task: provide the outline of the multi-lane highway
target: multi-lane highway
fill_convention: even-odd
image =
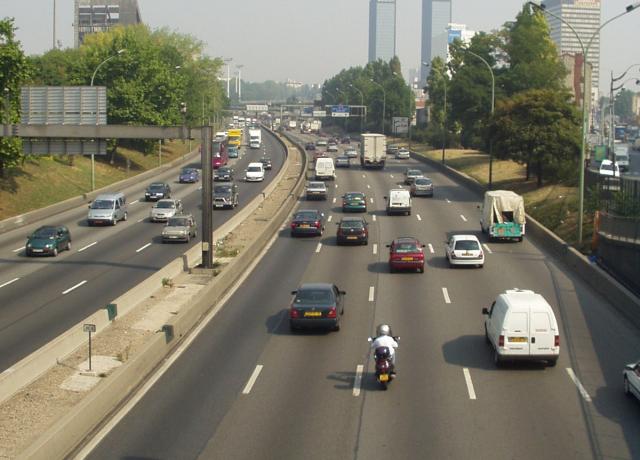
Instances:
[[[242,287],[233,293],[219,313],[129,411],[116,418],[114,427],[93,440],[90,458],[236,459],[421,458],[640,458],[640,406],[622,393],[622,366],[639,357],[640,335],[608,302],[526,237],[523,243],[489,243],[479,231],[478,197],[463,186],[426,165],[410,160],[389,159],[384,171],[361,170],[359,166],[339,170],[326,202],[301,202],[299,208],[319,208],[325,213],[327,230],[322,238],[291,238],[285,224]],[[552,305],[561,327],[561,357],[555,368],[523,363],[496,369],[484,339],[482,308],[490,305],[498,293],[514,287],[531,289],[542,294]],[[347,292],[344,318],[340,332],[291,334],[286,321],[290,292],[303,282],[331,281]],[[335,243],[335,222],[341,217],[340,196],[345,191],[364,191],[369,199],[370,245],[339,248]],[[389,323],[401,340],[398,356],[398,377],[385,393],[375,383],[367,338],[381,321]],[[402,173],[408,165],[420,168],[435,181],[435,197],[414,199],[412,216],[385,216],[383,195],[402,181]],[[485,269],[448,269],[443,245],[450,232],[475,233],[481,238],[486,256]],[[427,245],[425,273],[388,273],[386,243],[399,236],[416,236]]]
[[[161,237],[162,225],[148,220],[151,203],[144,202],[144,189],[148,183],[141,183],[124,191],[129,204],[127,221],[118,223],[116,227],[87,227],[87,207],[82,207],[71,210],[43,222],[0,235],[0,355],[0,371],[7,368],[128,290],[184,252],[189,246],[181,244],[162,244]],[[230,162],[236,173],[236,180],[239,184],[239,207],[232,211],[214,211],[214,238],[216,228],[237,212],[269,183],[283,164],[284,154],[282,147],[272,136],[264,135],[262,149],[242,149],[241,158]],[[27,258],[23,252],[26,236],[41,224],[61,224],[69,227],[72,237],[72,250],[62,252],[55,258]],[[178,184],[178,169],[174,169],[153,180],[169,182],[172,188],[172,197],[182,200],[185,212],[193,213],[199,221],[201,214],[201,184]],[[264,183],[243,183],[244,170],[249,161],[256,161],[266,153],[273,158],[273,170],[267,173]],[[195,161],[191,166],[200,167],[199,162]]]

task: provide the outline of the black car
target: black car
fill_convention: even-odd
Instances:
[[[338,331],[340,328],[341,319],[344,313],[344,297],[347,292],[339,290],[336,285],[328,283],[305,283],[299,287],[297,291],[292,291],[293,299],[289,309],[289,319],[290,327],[292,331],[298,330],[304,328],[322,328]]]
[[[309,151],[313,151],[316,150],[316,146],[313,142],[309,142],[305,144],[305,150]]]
[[[299,235],[305,235],[322,236],[324,229],[324,215],[318,210],[298,210],[295,214],[290,225],[291,236],[293,237]]]
[[[337,223],[338,229],[337,227],[336,241],[338,245],[347,244],[359,244],[368,245],[368,222],[362,217],[343,217],[339,223]]]
[[[264,157],[260,159],[261,164],[262,163],[265,170],[271,170],[272,168],[272,161],[270,157]]]
[[[348,168],[350,167],[350,158],[346,156],[337,156],[335,160],[335,167]]]
[[[35,230],[32,234],[28,236],[27,242],[25,246],[25,252],[27,256],[44,255],[57,256],[60,250],[70,250],[71,246],[71,236],[69,230],[64,226],[42,226]]]
[[[213,195],[213,209],[235,208],[238,204],[238,199],[239,195],[237,186],[234,182],[229,184],[222,184],[214,186]]]
[[[168,183],[152,183],[145,189],[145,201],[155,201],[171,197],[171,189]]]
[[[234,176],[232,168],[225,166],[223,166],[214,171],[214,175],[213,177],[214,181],[232,181]]]
[[[346,136],[341,139],[341,144],[350,144],[351,142],[351,140],[349,136]]]

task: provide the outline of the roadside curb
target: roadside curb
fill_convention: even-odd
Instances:
[[[127,178],[91,192],[86,193],[43,208],[38,209],[0,221],[0,234],[6,233],[10,231],[53,216],[58,214],[86,204],[98,195],[107,191],[120,190],[136,184],[149,178],[158,175],[183,163],[188,163],[201,154],[197,149],[184,155],[184,157],[178,158],[169,163],[143,172],[134,176]]]
[[[242,257],[235,257],[193,300],[191,305],[173,318],[145,345],[141,352],[116,370],[77,404],[71,408],[59,422],[52,426],[19,455],[18,458],[41,459],[62,458],[69,454],[76,446],[128,397],[130,393],[142,384],[153,370],[164,361],[167,357],[188,334],[224,296],[257,257],[281,226],[283,221],[297,203],[297,199],[304,184],[304,169],[306,165],[306,157],[303,149],[300,153],[303,159],[298,177],[286,199],[281,203],[267,225],[263,229],[242,252]],[[272,192],[286,173],[288,167],[284,166],[269,186],[275,183],[268,192]],[[255,201],[255,210],[265,198],[259,195]],[[274,135],[287,151],[287,145],[275,134]],[[200,252],[200,244],[188,251],[196,249]],[[180,266],[182,272],[182,259],[179,257]],[[290,157],[287,153],[287,165]]]
[[[527,237],[532,237],[535,241],[560,260],[601,296],[608,299],[618,312],[638,328],[640,328],[640,299],[633,293],[600,267],[593,263],[586,257],[528,214],[526,214],[527,224]],[[411,151],[411,158],[431,166],[466,186],[479,195],[483,194],[488,189],[471,177],[437,161]]]

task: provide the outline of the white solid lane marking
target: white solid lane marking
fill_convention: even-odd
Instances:
[[[89,244],[77,250],[79,251],[76,252],[82,252],[91,247],[97,244],[97,241],[94,242]]]
[[[567,373],[578,389],[578,390],[585,401],[590,402],[591,402],[591,397],[583,386],[578,378],[575,374],[572,368],[566,368]]]
[[[483,244],[484,247],[490,255],[491,254],[493,253],[489,246],[485,243],[486,244]]]
[[[468,368],[463,368],[464,377],[465,379],[469,395],[470,400],[474,400],[476,399],[476,395]]]
[[[445,301],[445,303],[450,304],[451,302],[448,291],[449,290],[445,287],[443,287],[442,290]]]
[[[65,295],[74,290],[87,283],[87,280],[83,280],[83,281],[62,292],[62,295]]]
[[[263,365],[257,365],[249,379],[247,383],[242,392],[242,394],[249,394],[259,375],[263,367]]]
[[[432,244],[430,242],[428,245],[429,250],[431,254],[435,254],[433,253],[435,252]]]
[[[131,205],[135,204],[139,202],[139,200],[135,200],[131,202],[130,205]]]
[[[151,246],[152,243],[147,243],[147,244],[141,247],[136,250],[136,253],[138,253],[144,250],[150,246]]]
[[[464,222],[467,222],[467,218],[465,216],[461,214],[460,216],[461,218]]]
[[[369,302],[373,302],[374,300],[375,289],[374,286],[370,286],[369,289],[369,293],[368,300]]]
[[[374,255],[377,254],[378,245],[374,243],[373,246],[373,253]]]
[[[15,278],[11,280],[0,285],[0,288],[2,288],[11,284],[19,280],[21,278]]]
[[[15,249],[11,252],[16,253],[26,248],[24,247],[26,246],[22,246],[22,247]]]
[[[416,216],[418,221],[421,221],[422,219],[420,215],[418,213]]]
[[[322,247],[322,243],[318,243],[317,247],[315,252],[318,253],[320,253]]]
[[[332,220],[332,215],[330,215],[327,220],[327,222],[331,222]]]
[[[337,199],[337,198],[334,197],[332,201],[332,203],[336,203]]]
[[[359,396],[362,378],[363,370],[364,369],[363,365],[357,365],[356,369],[355,380],[354,378],[353,396],[355,397]]]
[[[375,221],[376,221],[376,215],[374,215],[376,214],[372,215],[372,220]]]

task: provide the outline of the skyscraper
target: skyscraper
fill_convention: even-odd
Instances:
[[[370,0],[369,29],[369,62],[381,59],[387,62],[396,55],[396,0]]]
[[[574,28],[585,46],[600,26],[601,14],[600,0],[544,0],[543,4],[547,11],[561,17]],[[582,49],[575,35],[567,25],[550,15],[546,15],[550,28],[550,34],[558,49],[560,55],[568,53],[576,55],[582,53]],[[591,66],[591,88],[592,98],[596,98],[599,86],[600,42],[600,35],[598,32],[594,38],[586,58]]]
[[[102,32],[107,30],[116,25],[130,25],[137,24],[142,22],[137,0],[75,0],[74,28],[75,30],[75,48],[79,47],[82,43],[85,35],[91,33]]]
[[[432,59],[438,56],[445,60],[447,59],[449,30],[447,30],[452,20],[452,7],[451,0],[423,0],[422,5],[422,27],[421,62],[431,63]],[[421,84],[424,84],[428,75],[430,70],[421,64]]]

